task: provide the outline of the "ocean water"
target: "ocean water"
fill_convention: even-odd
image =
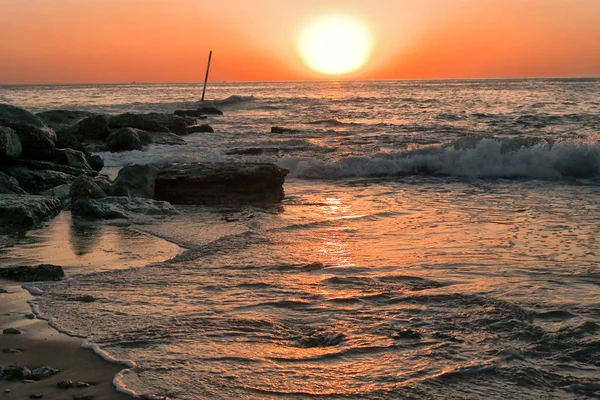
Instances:
[[[186,136],[187,146],[152,146],[142,151],[103,154],[107,173],[114,176],[121,166],[133,163],[200,161],[269,161],[289,169],[284,202],[270,208],[179,207],[181,215],[120,228],[146,236],[180,246],[182,251],[169,250],[170,260],[132,267],[74,268],[65,281],[37,285],[36,309],[62,330],[86,338],[99,353],[130,365],[115,380],[121,391],[179,399],[296,399],[459,399],[492,398],[546,399],[600,398],[600,79],[558,80],[239,83],[210,84],[208,94],[226,115],[208,118],[216,132]],[[194,84],[128,85],[0,86],[0,100],[37,112],[52,109],[78,109],[105,113],[166,111],[197,106],[202,87]],[[271,134],[271,125],[298,129],[294,133]],[[72,301],[84,295],[94,296],[94,302]]]

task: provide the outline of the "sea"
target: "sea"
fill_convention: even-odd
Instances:
[[[125,365],[114,381],[119,391],[149,398],[202,399],[600,399],[600,79],[533,79],[521,80],[364,81],[209,83],[206,97],[225,114],[206,119],[216,132],[186,136],[187,146],[150,146],[140,151],[100,154],[105,162],[104,173],[114,177],[122,165],[185,162],[271,162],[288,169],[283,202],[267,207],[178,206],[179,216],[102,224],[79,221],[66,212],[45,227],[21,238],[28,243],[5,250],[3,256],[34,256],[40,244],[74,253],[62,282],[34,284],[32,308],[59,330],[80,337],[101,356]],[[81,110],[107,114],[161,112],[198,108],[202,84],[131,84],[0,86],[0,100],[36,112],[58,109]],[[270,133],[273,125],[295,130],[287,133]]]

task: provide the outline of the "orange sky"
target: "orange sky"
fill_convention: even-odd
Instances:
[[[210,0],[0,0],[0,83],[38,83],[202,81],[208,50],[214,50],[211,81],[258,80],[299,80],[324,78],[304,67],[295,49],[296,36],[309,18],[333,12],[342,12],[362,18],[372,28],[376,41],[376,49],[371,61],[365,68],[346,78],[357,79],[464,78],[562,76],[600,76],[600,0]]]

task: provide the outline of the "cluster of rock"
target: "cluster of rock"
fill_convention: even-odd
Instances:
[[[197,124],[197,120],[205,114],[223,114],[217,109],[205,106],[195,110],[181,110],[173,114],[135,114],[129,113],[107,116],[80,111],[47,111],[35,115],[17,107],[0,104],[0,227],[33,227],[56,215],[63,209],[68,208],[76,215],[101,219],[128,218],[134,214],[155,215],[172,215],[178,213],[171,204],[200,204],[204,205],[277,202],[283,198],[283,183],[288,171],[271,164],[202,163],[134,166],[123,167],[114,183],[105,175],[99,174],[103,167],[102,158],[93,153],[139,150],[147,144],[186,145],[182,136],[197,132],[214,132],[210,126]]]

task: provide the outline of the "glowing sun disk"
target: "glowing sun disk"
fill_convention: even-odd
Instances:
[[[299,54],[308,67],[318,72],[331,75],[341,75],[355,71],[365,65],[371,54],[373,42],[369,28],[363,22],[347,16],[339,15],[330,15],[313,20],[303,29],[298,38],[297,46]]]

